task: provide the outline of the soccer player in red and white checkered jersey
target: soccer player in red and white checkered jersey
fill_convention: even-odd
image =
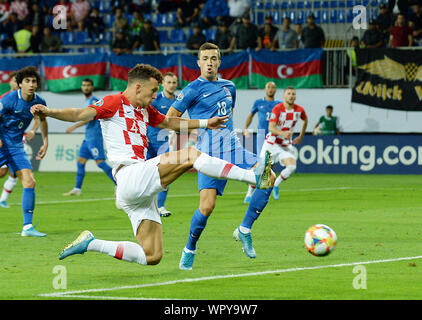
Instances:
[[[296,91],[294,87],[287,87],[283,93],[284,102],[278,104],[273,108],[270,120],[269,121],[269,132],[266,137],[261,153],[262,158],[267,150],[271,153],[273,164],[278,162],[285,167],[277,178],[274,185],[273,194],[274,199],[279,199],[279,184],[289,178],[296,169],[296,156],[292,144],[300,144],[305,134],[308,122],[307,116],[303,107],[294,103],[296,99]],[[295,126],[300,118],[302,121],[302,127],[299,136],[292,140],[293,131]]]
[[[92,251],[104,253],[116,258],[145,265],[158,264],[163,254],[161,218],[157,206],[157,194],[164,189],[186,171],[192,168],[210,177],[236,180],[260,185],[265,179],[269,189],[275,181],[275,175],[268,166],[267,174],[242,169],[224,160],[212,157],[193,148],[168,152],[146,161],[148,143],[146,134],[148,126],[158,126],[159,128],[179,131],[183,129],[189,130],[199,128],[217,129],[223,128],[228,116],[197,120],[165,116],[151,106],[152,101],[156,98],[162,76],[159,70],[149,65],[139,64],[129,71],[127,89],[122,93],[108,96],[92,105],[85,108],[50,109],[42,105],[36,105],[31,108],[31,112],[42,117],[49,116],[60,120],[75,122],[87,120],[100,119],[103,135],[108,153],[108,158],[113,166],[113,174],[117,183],[116,197],[120,206],[127,213],[132,224],[133,231],[138,243],[123,241],[96,240],[90,231],[83,231],[76,240],[69,244],[60,254],[59,259],[63,259],[70,255]]]

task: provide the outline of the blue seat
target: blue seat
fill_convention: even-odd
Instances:
[[[285,1],[281,3],[280,7],[282,10],[286,10],[288,6],[288,2],[286,1]]]
[[[353,9],[347,9],[346,20],[347,23],[352,23],[354,18]]]
[[[60,33],[60,38],[63,44],[73,44],[74,42],[74,35],[72,31],[64,31]]]
[[[329,1],[325,0],[326,1],[322,1],[321,6],[323,8],[329,8]]]
[[[296,8],[299,9],[304,9],[305,4],[304,3],[303,1],[298,1],[296,5]]]
[[[303,24],[305,21],[305,12],[301,10],[300,9],[297,13],[297,17],[296,22],[298,24]]]
[[[339,9],[338,12],[338,22],[340,23],[344,23],[346,22],[345,11],[344,9]]]
[[[348,8],[352,8],[354,5],[354,1],[352,0],[348,0],[346,1],[346,5]]]
[[[321,2],[319,1],[313,1],[313,7],[314,9],[318,9],[321,8]]]
[[[340,1],[335,0],[331,0],[330,3],[330,8],[337,8],[338,6],[338,2]],[[342,2],[341,0],[340,2]]]
[[[107,13],[111,11],[110,4],[111,6],[111,1],[99,1],[98,8],[101,13]]]
[[[312,4],[311,1],[305,0],[304,3],[304,8],[311,9],[312,8]]]
[[[164,43],[169,41],[168,36],[168,31],[166,30],[158,30],[159,38],[160,43]]]
[[[263,1],[256,1],[256,4],[255,5],[257,9],[263,9],[264,6]]]
[[[186,38],[185,34],[183,30],[184,29],[172,29],[170,35],[170,42],[177,43],[185,42]]]
[[[280,18],[282,17],[280,17],[280,13],[279,11],[275,11],[272,13],[273,23],[277,25],[280,24],[282,24],[282,22]]]
[[[87,44],[85,43],[89,42],[89,36],[87,31],[77,31],[75,37],[75,43],[78,44]]]
[[[210,41],[215,41],[215,40],[217,29],[213,28],[215,29],[209,28],[211,29],[206,29],[205,32],[206,40],[208,41],[212,40]]]
[[[344,1],[339,1],[338,3],[338,7],[341,8],[345,8],[346,6],[346,2],[343,0]]]
[[[322,10],[321,15],[321,22],[324,23],[329,23],[329,14],[328,10]]]
[[[330,10],[330,23],[337,23],[338,21],[337,17],[338,11],[336,10]]]
[[[289,17],[292,24],[296,24],[296,11],[290,11],[288,15],[288,17]]]
[[[263,25],[265,20],[264,12],[260,11],[261,12],[257,12],[257,17],[256,15],[257,21],[254,23],[259,26],[259,25]]]
[[[321,23],[321,11],[319,10],[317,10],[313,12],[315,19],[315,23],[317,24]]]
[[[296,1],[292,1],[290,0],[287,4],[287,8],[290,9],[294,9],[296,5]]]

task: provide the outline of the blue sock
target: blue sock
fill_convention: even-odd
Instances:
[[[251,229],[253,224],[258,218],[262,211],[263,211],[267,204],[272,191],[272,188],[264,190],[265,189],[256,189],[252,196],[250,203],[243,220],[241,226],[246,228]]]
[[[23,225],[32,224],[33,215],[33,211],[35,206],[35,193],[34,188],[23,188],[22,199],[21,206],[22,204],[23,218]]]
[[[115,185],[116,183],[113,177],[112,172],[112,168],[104,161],[97,164],[98,167],[102,169],[113,182]]]
[[[193,251],[196,250],[196,244],[199,239],[199,238],[207,223],[208,217],[203,215],[200,211],[201,210],[197,209],[192,217],[191,222],[188,241],[186,245],[186,248]]]
[[[78,162],[77,161],[77,166],[76,181],[75,188],[81,189],[82,185],[85,175],[85,165]]]
[[[158,194],[158,208],[163,207],[165,206],[165,202],[167,197],[168,189],[168,187],[166,190],[162,191],[159,193]]]

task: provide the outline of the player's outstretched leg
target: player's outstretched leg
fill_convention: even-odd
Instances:
[[[71,190],[68,192],[63,194],[63,196],[80,196],[81,194],[81,189],[85,175],[85,165],[87,160],[86,159],[82,162],[78,161],[80,160],[78,158],[77,165],[77,169],[75,181],[75,187]]]
[[[246,255],[250,258],[256,258],[256,253],[252,244],[252,240],[251,231],[253,223],[257,220],[259,216],[264,209],[268,202],[269,198],[271,194],[272,188],[268,189],[259,189],[257,188],[253,194],[249,205],[241,225],[234,230],[233,236],[236,241],[240,241],[242,245],[242,249]],[[271,159],[270,153],[266,150],[264,158],[264,162],[271,162],[270,157]]]
[[[168,186],[165,190],[161,191],[158,195],[158,199],[157,201],[158,205],[158,209],[161,217],[168,217],[172,214],[171,213],[165,206],[165,202],[167,197],[168,191]]]
[[[10,176],[8,176],[8,178],[5,182],[3,186],[3,189],[0,198],[0,207],[6,208],[10,208],[10,207],[7,203],[8,198],[12,192],[17,183],[17,178]]]

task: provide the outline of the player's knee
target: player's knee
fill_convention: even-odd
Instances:
[[[215,207],[215,202],[209,201],[205,202],[207,203],[201,203],[199,207],[199,209],[202,214],[206,216],[210,216],[213,211]]]
[[[145,252],[146,256],[147,264],[150,265],[158,265],[161,260],[163,256],[163,252],[162,250],[158,250],[154,252],[148,252],[150,253]]]
[[[296,170],[296,165],[288,165],[287,168],[289,170],[290,174],[294,173]]]
[[[35,188],[36,184],[36,182],[34,178],[32,177],[26,177],[22,179],[22,186],[25,188]]]

